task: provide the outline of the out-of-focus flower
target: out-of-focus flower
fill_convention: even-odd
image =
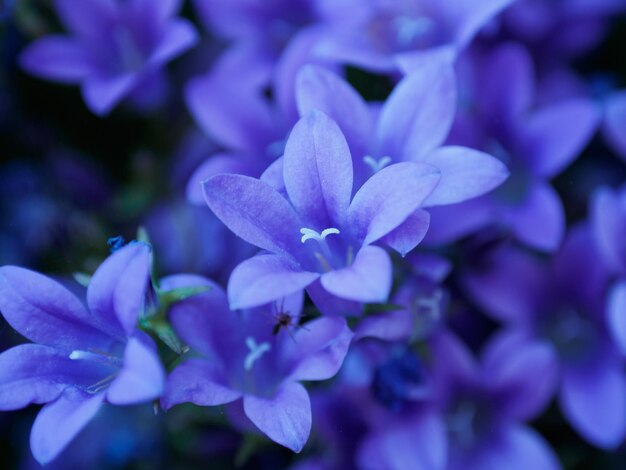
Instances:
[[[112,404],[123,405],[148,401],[158,397],[163,390],[164,373],[151,339],[136,329],[136,324],[144,306],[150,277],[152,251],[146,244],[136,243],[122,248],[105,260],[92,277],[87,290],[88,312],[80,300],[60,285],[45,276],[22,268],[7,266],[0,268],[0,311],[10,325],[35,344],[19,345],[0,354],[0,408],[4,410],[20,409],[32,403],[46,404],[37,416],[31,432],[31,449],[36,459],[43,464],[53,460],[91,419],[105,401]]]
[[[202,285],[211,287],[209,291],[176,304],[170,311],[170,318],[176,332],[201,356],[187,359],[170,374],[162,403],[166,409],[180,403],[189,402],[204,406],[222,405],[242,399],[245,415],[265,434],[276,442],[298,453],[303,448],[309,436],[312,418],[310,401],[307,391],[299,382],[305,380],[326,380],[335,375],[340,368],[351,341],[352,334],[343,318],[319,318],[299,327],[303,297],[301,292],[273,304],[247,311],[230,311],[225,293],[219,286],[206,279],[193,276],[173,276],[162,281],[162,287],[173,288]]]
[[[110,0],[55,0],[55,8],[62,22],[69,31],[71,35],[52,35],[39,39],[27,48],[20,57],[22,67],[30,73],[49,80],[81,84],[85,104],[97,115],[106,115],[121,100],[133,92],[145,92],[149,85],[158,82],[158,76],[163,65],[192,46],[197,40],[195,29],[185,19],[173,18],[180,6],[180,0],[132,0],[128,1]]]

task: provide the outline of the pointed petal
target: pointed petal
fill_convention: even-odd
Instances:
[[[162,407],[167,410],[178,404],[189,402],[201,406],[215,406],[230,403],[240,398],[242,394],[223,385],[221,375],[209,361],[201,359],[189,359],[175,368],[168,377],[165,392],[161,400]]]
[[[104,400],[105,394],[101,393],[94,395],[90,395],[73,388],[67,388],[57,400],[44,406],[35,419],[31,432],[30,441],[31,450],[36,460],[43,465],[53,460],[88,423],[98,411]]]
[[[360,159],[366,154],[369,141],[373,132],[373,124],[370,111],[366,103],[360,95],[341,77],[321,66],[308,65],[301,68],[298,74],[296,88],[296,97],[299,114],[303,116],[316,109],[325,113],[337,123],[345,137],[349,145],[354,158]]]
[[[328,316],[333,316],[337,315],[344,316],[357,316],[361,314],[363,310],[363,305],[359,302],[347,300],[334,295],[324,288],[320,279],[307,286],[306,290],[313,303],[322,314]]]
[[[96,328],[94,321],[77,298],[58,283],[38,273],[14,266],[5,266],[0,269],[0,311],[9,324],[22,335],[34,342],[54,347],[69,354],[72,350],[94,348],[106,351],[115,340]]]
[[[117,7],[116,2],[109,0],[93,0],[86,2],[83,0],[54,0],[54,4],[55,10],[66,27],[73,32],[80,36],[89,37],[97,37],[99,32],[104,30],[117,13]]]
[[[624,355],[626,355],[626,282],[622,281],[616,284],[610,291],[608,303],[608,322],[610,330],[615,342],[621,350]]]
[[[352,265],[343,269],[327,272],[321,276],[322,286],[331,293],[341,298],[362,302],[383,302],[387,300],[391,288],[392,278],[392,268],[391,261],[387,253],[381,248],[374,246],[365,246],[358,252]]]
[[[356,236],[367,244],[374,242],[390,232],[397,227],[416,211],[436,186],[440,178],[439,173],[434,167],[425,164],[403,162],[386,167],[379,171],[366,181],[353,198],[348,215],[349,224],[353,229]]]
[[[72,83],[79,82],[92,72],[89,56],[81,45],[76,41],[67,37],[51,35],[38,40],[31,44],[20,56],[20,64],[23,69],[34,75],[50,80]]]
[[[454,24],[456,44],[460,47],[462,47],[469,43],[476,33],[501,11],[516,0],[471,0],[460,3],[458,2],[447,2],[449,12],[448,22]]]
[[[345,319],[341,317],[324,317],[307,323],[294,334],[295,342],[290,338],[283,343],[283,357],[293,358],[293,365],[294,369],[289,378],[297,381],[306,380],[326,380],[332,377],[338,372],[342,365],[349,348],[353,334],[349,328]]]
[[[563,205],[556,191],[548,183],[538,182],[531,185],[525,198],[520,205],[509,207],[505,217],[510,220],[511,228],[517,239],[536,249],[544,251],[553,251],[558,248],[562,241],[565,230],[565,217]]]
[[[352,161],[346,140],[336,123],[323,112],[313,111],[298,121],[287,140],[283,162],[283,173],[286,190],[295,209],[302,219],[314,229],[319,230],[335,226],[343,221],[349,205],[352,191],[353,175]]]
[[[488,154],[465,147],[447,146],[438,149],[421,158],[420,161],[431,165],[441,172],[441,179],[433,191],[424,202],[424,207],[452,204],[464,201],[485,194],[503,183],[509,175],[509,171],[502,162]]]
[[[152,53],[149,59],[149,65],[156,66],[165,63],[179,55],[194,45],[198,40],[198,35],[192,24],[184,20],[179,19],[169,22],[158,45]]]
[[[626,433],[626,383],[620,363],[599,358],[591,364],[575,367],[565,368],[563,372],[562,385],[560,396],[560,405],[565,416],[573,427],[587,440],[594,445],[607,449],[616,448],[623,440]]]
[[[265,304],[277,299],[290,295],[304,288],[320,276],[319,273],[303,271],[296,265],[283,257],[270,254],[266,255],[258,255],[243,262],[235,268],[231,275],[228,285],[228,296],[231,310],[248,308]]]
[[[580,99],[574,99],[544,107],[531,115],[523,130],[525,136],[523,147],[523,152],[530,160],[530,164],[535,174],[550,178],[554,177],[560,173],[577,158],[594,135],[599,123],[600,117],[599,111],[594,103],[588,100]]]
[[[274,189],[268,185],[256,179],[239,175],[230,175],[222,174],[208,179],[203,185],[206,202],[218,218],[234,233],[249,243],[277,254],[296,254],[302,250],[300,240],[300,230],[302,226],[290,204]]]
[[[626,218],[623,211],[618,197],[611,189],[603,187],[596,190],[591,199],[591,210],[590,219],[596,246],[603,259],[604,263],[616,273],[622,273],[626,272],[626,265],[624,264],[623,241],[626,234]]]
[[[426,211],[422,210],[418,210],[407,217],[405,221],[396,228],[380,239],[380,242],[399,252],[402,257],[415,248],[424,238],[430,224],[430,214]]]
[[[264,433],[271,439],[297,453],[301,451],[309,437],[312,421],[310,400],[306,390],[301,384],[293,382],[283,385],[272,399],[263,398],[249,395],[244,397],[244,410],[249,419]]]
[[[143,309],[150,277],[152,262],[151,248],[146,243],[131,243],[112,254],[101,264],[92,277],[87,290],[87,300],[90,310],[100,321],[103,327],[114,334],[126,337],[131,335],[135,328],[140,315]]]
[[[381,112],[376,134],[379,155],[388,155],[396,160],[419,160],[423,156],[442,144],[449,132],[453,121],[456,105],[456,87],[454,71],[451,64],[441,61],[430,61],[422,67],[403,79],[396,87],[385,103]]]
[[[142,344],[137,338],[131,338],[128,342],[124,355],[124,360],[122,368],[116,379],[112,382],[107,391],[107,399],[111,404],[125,405],[144,402],[158,398],[163,391],[165,375],[162,365],[155,351]]]
[[[124,75],[108,77],[91,77],[83,83],[82,89],[83,97],[87,105],[94,114],[101,116],[106,116],[123,98],[129,94],[137,82],[139,76],[135,74],[126,74]]]

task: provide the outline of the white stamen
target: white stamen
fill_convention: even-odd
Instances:
[[[373,173],[376,173],[391,163],[392,159],[388,156],[385,156],[378,160],[369,155],[363,156],[363,162],[371,168]]]
[[[396,31],[396,39],[399,46],[403,47],[410,46],[412,42],[432,30],[435,25],[432,19],[424,16],[414,17],[400,16],[394,19],[394,24]]]
[[[271,349],[271,345],[266,342],[259,344],[257,344],[253,337],[246,337],[245,342],[250,351],[244,360],[244,368],[246,371],[250,371],[258,359]]]
[[[77,350],[75,350],[70,353],[69,358],[73,360],[87,359],[91,357],[92,355],[93,354],[85,351]]]
[[[313,229],[305,228],[301,228],[299,232],[303,235],[301,238],[301,242],[304,243],[309,239],[313,239],[319,241],[324,241],[327,236],[333,234],[340,234],[340,231],[336,228],[325,228],[321,233],[319,233]]]

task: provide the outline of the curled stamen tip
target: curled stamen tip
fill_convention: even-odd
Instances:
[[[86,358],[89,353],[85,352],[86,351],[75,350],[70,353],[69,358],[72,360],[78,360]]]
[[[367,155],[363,157],[363,162],[370,167],[374,174],[379,171],[391,163],[392,160],[390,156],[384,156],[378,160],[371,156]]]
[[[258,359],[271,349],[271,345],[266,342],[259,344],[257,344],[253,337],[246,337],[245,342],[250,351],[247,355],[244,360],[244,368],[246,371],[250,371]]]
[[[334,234],[340,234],[340,232],[337,228],[331,227],[325,229],[320,233],[312,229],[306,228],[301,228],[299,232],[303,235],[301,238],[301,242],[304,243],[308,240],[311,239],[322,241],[329,235]]]

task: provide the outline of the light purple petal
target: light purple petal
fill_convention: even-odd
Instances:
[[[123,98],[129,94],[137,82],[139,76],[135,74],[126,74],[124,75],[105,77],[91,77],[83,82],[82,89],[83,97],[87,105],[96,115],[103,116],[109,113]]]
[[[319,230],[340,225],[344,218],[348,208],[352,191],[353,175],[352,161],[347,143],[337,124],[324,113],[313,111],[298,121],[291,133],[286,144],[283,162],[283,173],[286,190],[295,209],[305,223],[310,224],[312,229]]]
[[[126,337],[131,335],[142,312],[149,283],[152,260],[151,248],[146,243],[132,243],[120,249],[108,257],[95,272],[90,281],[87,292],[87,302],[92,313],[100,320],[102,327],[114,334]]]
[[[159,43],[149,58],[149,64],[153,66],[162,64],[179,55],[192,46],[198,41],[198,36],[196,31],[192,24],[187,21],[178,19],[170,22],[167,26]]]
[[[381,156],[387,155],[396,160],[418,160],[423,156],[442,144],[448,134],[453,121],[456,105],[456,87],[454,71],[450,63],[432,61],[403,79],[396,87],[383,106],[376,131],[377,153]]]
[[[269,165],[261,175],[259,179],[272,187],[282,195],[287,198],[288,197],[285,186],[283,175],[284,172],[283,167],[284,160],[281,156],[274,161],[274,162]]]
[[[309,437],[312,421],[310,400],[306,390],[301,384],[293,382],[283,385],[274,397],[270,399],[248,395],[244,397],[244,410],[249,419],[265,434],[271,439],[297,453],[301,451]]]
[[[605,137],[616,153],[624,159],[626,159],[626,134],[623,129],[626,129],[626,91],[621,91],[608,98],[605,105],[605,118],[603,128],[603,132]]]
[[[599,111],[594,103],[588,100],[580,99],[572,99],[545,107],[533,113],[525,124],[523,131],[525,136],[522,151],[529,162],[532,171],[536,174],[550,179],[562,172],[574,159],[578,157],[593,136],[598,126],[600,116]]]
[[[104,30],[117,14],[118,10],[116,2],[109,0],[92,0],[88,1],[80,0],[54,0],[54,6],[57,13],[66,27],[73,32],[81,36],[88,37],[98,37],[98,33]]]
[[[362,158],[366,153],[373,131],[372,115],[365,101],[344,79],[324,67],[309,65],[301,68],[298,74],[296,88],[296,97],[299,114],[303,116],[316,109],[325,113],[329,116],[338,124],[348,143],[354,158]]]
[[[424,241],[425,244],[438,246],[451,243],[475,232],[493,222],[497,221],[496,214],[496,203],[490,195],[482,196],[462,203],[446,206],[440,206],[429,208],[428,211],[431,215],[430,225]]]
[[[349,208],[348,221],[356,236],[366,244],[374,242],[387,234],[397,227],[416,211],[436,186],[440,177],[439,172],[433,167],[427,164],[403,162],[386,167],[379,171],[366,181],[355,195]]]
[[[607,317],[609,328],[614,340],[624,355],[626,355],[626,282],[620,280],[611,290],[609,296]]]
[[[380,242],[399,252],[402,257],[415,248],[424,238],[430,224],[430,214],[426,211],[422,210],[418,210],[407,217],[405,221],[396,228],[380,239]]]
[[[560,396],[560,405],[565,416],[574,428],[587,440],[594,445],[606,449],[614,448],[622,442],[626,434],[626,383],[621,364],[617,362],[600,358],[587,365],[564,368]]]
[[[471,0],[462,2],[446,2],[449,15],[448,21],[455,25],[455,43],[460,47],[467,45],[479,30],[484,26],[499,12],[516,0]]]
[[[306,287],[319,277],[319,273],[304,271],[292,262],[278,255],[269,254],[265,255],[258,255],[239,264],[231,274],[228,285],[228,295],[230,307],[233,310],[248,308],[265,304],[277,299],[290,295]]]
[[[20,56],[20,66],[30,73],[51,80],[72,83],[78,83],[92,72],[89,56],[81,44],[74,40],[64,36],[50,35],[36,41],[29,46]]]
[[[624,236],[626,236],[626,218],[617,195],[611,189],[603,187],[596,190],[591,199],[590,212],[591,227],[597,248],[602,257],[604,263],[612,270],[616,273],[626,273],[625,254],[623,246]]]
[[[201,359],[189,359],[175,368],[168,377],[165,392],[161,400],[162,407],[167,410],[178,404],[189,402],[201,406],[214,406],[226,404],[241,398],[241,393],[231,389],[222,384],[221,376],[216,373],[216,368],[208,361]]]
[[[108,402],[119,405],[125,405],[144,402],[158,398],[161,394],[164,387],[165,373],[156,352],[143,344],[137,339],[131,338],[128,342],[124,355],[123,366],[119,374],[109,387],[107,391],[107,398]]]
[[[510,221],[511,228],[517,239],[534,248],[544,251],[552,251],[558,248],[562,241],[565,230],[565,215],[563,205],[556,191],[547,183],[538,182],[530,185],[524,200],[518,205],[507,207],[506,213],[502,215]]]
[[[69,354],[73,350],[95,348],[105,351],[114,343],[114,339],[96,328],[94,320],[88,313],[81,302],[60,284],[38,273],[14,266],[5,266],[0,269],[0,311],[9,324],[22,335],[34,342],[54,347]]]
[[[294,369],[289,378],[297,381],[306,380],[325,380],[331,378],[338,372],[342,365],[349,348],[353,334],[349,328],[345,319],[341,317],[325,317],[309,322],[293,334],[293,339],[287,339],[283,345],[284,357],[294,357]]]
[[[301,225],[294,211],[288,202],[275,189],[260,181],[246,176],[222,174],[214,176],[206,181],[203,186],[206,202],[214,213],[229,229],[249,243],[277,254],[295,254],[301,251],[300,234]]]
[[[388,254],[381,248],[374,246],[365,246],[358,252],[352,265],[342,269],[328,272],[322,275],[321,280],[322,286],[331,293],[341,298],[361,302],[383,302],[387,300],[391,288],[392,278],[392,265]]]
[[[40,464],[44,465],[57,457],[77,434],[83,429],[99,410],[104,400],[105,394],[101,393],[94,395],[90,395],[73,388],[67,388],[57,400],[44,406],[35,419],[31,432],[30,445],[33,455]]]
[[[323,315],[332,316],[338,315],[343,316],[357,316],[361,314],[363,309],[362,303],[348,300],[335,296],[323,287],[320,279],[307,286],[306,290],[312,301]]]
[[[441,179],[424,203],[424,207],[452,204],[464,201],[485,194],[498,186],[505,181],[509,174],[508,170],[502,162],[488,154],[465,147],[453,146],[448,146],[437,149],[421,158],[420,161],[431,165],[441,172]]]

